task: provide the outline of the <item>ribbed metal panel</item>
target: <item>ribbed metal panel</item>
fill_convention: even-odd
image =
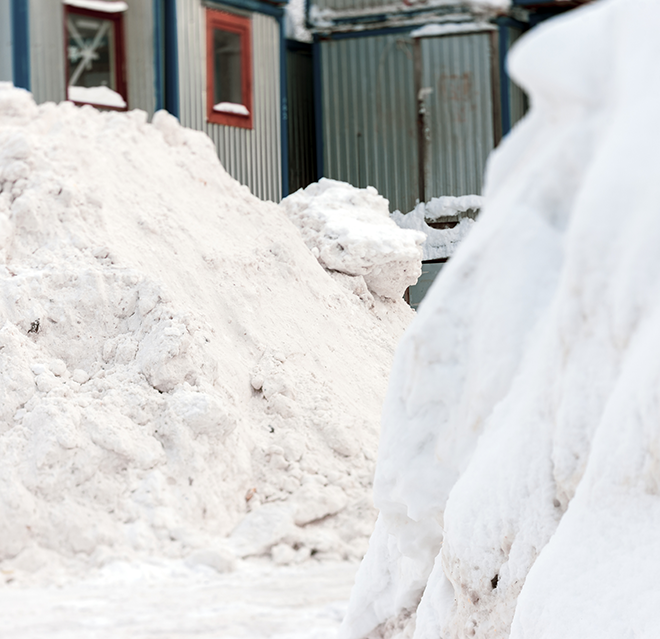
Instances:
[[[123,14],[124,18],[125,43],[129,109],[141,109],[145,111],[151,116],[155,108],[155,93],[153,5],[153,0],[128,0],[129,9]]]
[[[247,185],[256,196],[275,201],[281,200],[281,118],[280,95],[280,52],[279,25],[276,19],[257,13],[252,13],[253,79],[253,130],[207,123],[206,118],[205,11],[198,0],[180,0],[177,7],[180,91],[180,120],[184,126],[205,131],[215,143],[220,160],[228,172],[240,182]]]
[[[312,4],[320,9],[328,9],[339,12],[359,12],[367,10],[380,9],[387,9],[392,10],[392,7],[396,7],[398,3],[385,0],[314,0]],[[409,8],[404,4],[398,6],[400,11]]]
[[[65,88],[64,43],[64,21],[63,6],[59,0],[30,0],[29,8],[30,24],[30,56],[31,90],[37,104],[48,101],[59,102],[66,99]]]
[[[406,212],[413,208],[418,195],[418,170],[416,128],[416,100],[414,84],[412,41],[405,35],[385,35],[321,41],[322,99],[324,175],[362,187],[373,186],[390,201],[390,208]]]
[[[421,38],[422,74],[422,87],[432,89],[426,100],[429,149],[425,170],[426,198],[444,195],[458,196],[481,193],[483,172],[487,157],[493,147],[493,112],[490,37],[489,33],[471,34]]]
[[[0,81],[8,82],[12,82],[12,60],[11,37],[10,20],[11,22],[10,9],[10,0],[0,0]]]
[[[59,102],[66,99],[65,82],[64,8],[60,0],[30,0],[30,24],[31,90],[37,103],[48,101]],[[128,105],[130,109],[139,108],[153,114],[155,104],[152,0],[131,0],[127,11],[123,14],[125,35],[125,60],[128,84]]]
[[[311,46],[296,43],[287,50],[287,89],[289,124],[289,187],[291,192],[305,187],[317,179],[316,164],[316,149],[313,88],[313,70]]]

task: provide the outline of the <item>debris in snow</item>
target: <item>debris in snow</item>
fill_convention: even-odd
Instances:
[[[298,226],[307,245],[323,267],[329,270],[363,280],[370,292],[378,296],[391,299],[401,299],[407,287],[415,283],[421,273],[422,244],[425,238],[418,232],[400,229],[389,217],[389,203],[372,186],[362,190],[343,182],[322,178],[318,183],[314,183],[285,198],[281,205],[294,223]]]
[[[186,558],[221,571],[232,566],[227,553],[240,556],[275,551],[279,563],[314,557],[360,557],[375,518],[370,496],[381,404],[396,342],[413,314],[402,300],[375,299],[370,308],[325,273],[279,206],[256,199],[221,168],[212,142],[202,133],[183,129],[172,116],[160,111],[148,125],[145,112],[103,112],[69,103],[35,105],[29,93],[0,83],[0,457],[0,565],[20,581],[27,573],[104,564],[111,559],[155,555]],[[253,521],[273,520],[268,539],[255,537]]]
[[[366,637],[556,639],[637,636],[654,638],[660,625],[656,575],[660,559],[660,467],[659,460],[660,389],[660,214],[660,125],[660,79],[655,69],[660,50],[657,28],[660,6],[648,0],[602,0],[536,28],[518,43],[509,63],[513,77],[532,95],[532,111],[493,154],[488,168],[485,210],[438,280],[398,349],[385,407],[374,492],[380,515],[356,584],[341,636],[347,639]]]

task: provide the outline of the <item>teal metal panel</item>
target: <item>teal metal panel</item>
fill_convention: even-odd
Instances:
[[[317,175],[313,82],[313,69],[311,45],[288,41],[287,56],[287,91],[289,114],[289,128],[288,132],[289,146],[289,185],[291,193],[305,187],[316,180]]]
[[[417,155],[416,106],[412,41],[407,34],[386,34],[373,36],[320,41],[321,95],[323,119],[323,168],[324,176],[348,182],[360,187],[373,186],[390,201],[390,208],[405,211],[413,210],[418,194],[418,159]]]
[[[422,65],[421,87],[427,91],[425,101],[428,150],[425,163],[425,199],[444,195],[457,196],[481,193],[484,169],[487,157],[494,146],[491,33],[479,33],[420,38]]]
[[[510,111],[511,127],[513,127],[526,113],[528,109],[528,99],[526,93],[513,81],[509,80],[508,84],[509,94]],[[523,33],[522,29],[513,27],[507,27],[508,37],[508,50]]]

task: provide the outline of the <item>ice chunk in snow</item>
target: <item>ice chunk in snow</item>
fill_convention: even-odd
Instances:
[[[425,239],[420,233],[401,229],[389,218],[389,205],[387,200],[378,194],[375,188],[358,189],[346,183],[323,178],[318,182],[300,190],[284,199],[281,204],[291,219],[300,229],[305,241],[319,261],[326,269],[354,276],[362,276],[371,292],[382,297],[394,299],[401,298],[406,288],[416,282],[421,272],[422,245]]]

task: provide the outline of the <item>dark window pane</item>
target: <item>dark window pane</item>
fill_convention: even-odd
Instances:
[[[79,15],[69,14],[67,21],[67,49],[69,86],[92,87],[105,86],[116,91],[116,76],[114,66],[114,26],[113,21]]]
[[[243,105],[241,67],[241,38],[239,34],[221,30],[214,29],[213,36],[214,58],[214,105],[223,102],[229,102]]]

